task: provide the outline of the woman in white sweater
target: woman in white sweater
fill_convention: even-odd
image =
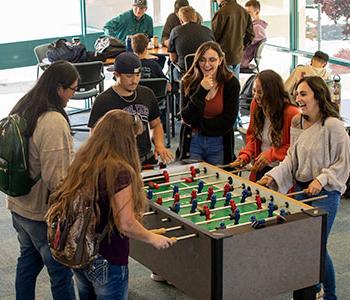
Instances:
[[[331,102],[331,96],[326,84],[319,76],[304,77],[297,85],[296,101],[301,110],[301,114],[296,115],[292,120],[291,137],[291,146],[283,162],[265,175],[258,183],[277,188],[280,192],[285,193],[295,184],[296,190],[304,189],[306,193],[301,198],[319,195],[327,195],[327,198],[312,202],[312,206],[321,207],[328,213],[326,239],[329,234],[335,218],[341,195],[346,190],[346,183],[350,170],[350,141],[339,115],[337,106]],[[323,284],[326,300],[336,299],[335,284],[335,274],[331,258],[326,251],[326,264]]]

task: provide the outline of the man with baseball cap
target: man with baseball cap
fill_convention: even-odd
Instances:
[[[103,28],[105,35],[115,37],[122,41],[124,43],[128,35],[133,35],[139,33],[143,33],[149,38],[153,37],[153,21],[151,17],[145,13],[147,9],[147,0],[133,0],[132,9],[121,14],[108,21]]]
[[[136,55],[130,52],[124,52],[117,56],[114,65],[107,70],[112,71],[116,79],[116,83],[97,97],[93,105],[89,119],[88,126],[92,130],[98,120],[109,111],[115,109],[121,109],[128,112],[133,115],[138,115],[141,119],[144,125],[144,130],[142,134],[137,137],[138,149],[141,162],[144,165],[157,163],[159,156],[164,163],[168,163],[173,160],[173,155],[164,145],[164,134],[160,118],[160,113],[157,101],[153,92],[149,88],[138,85],[141,77],[141,61]],[[152,152],[151,131],[152,129],[152,140],[154,144],[154,151]]]

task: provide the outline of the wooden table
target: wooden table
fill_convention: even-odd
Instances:
[[[148,53],[160,56],[169,56],[168,48],[164,46],[163,47],[157,48],[153,48],[148,50]]]

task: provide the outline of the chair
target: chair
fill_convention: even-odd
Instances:
[[[188,54],[184,57],[185,67],[185,71],[188,71],[192,65],[194,60],[195,54],[193,53],[189,54]]]
[[[170,133],[170,119],[169,119],[171,111],[170,108],[171,105],[170,102],[171,95],[168,94],[167,89],[167,84],[168,82],[166,78],[149,78],[147,79],[141,79],[139,83],[139,85],[141,85],[149,88],[154,92],[155,96],[158,101],[159,108],[164,111],[165,108],[166,112],[165,119],[166,136],[167,142],[165,147],[170,148],[171,145],[170,140],[171,140]],[[164,105],[164,101],[165,99],[165,103]]]
[[[70,98],[73,100],[85,100],[85,105],[84,109],[76,108],[72,111],[68,111],[68,115],[72,115],[76,114],[90,111],[95,97],[104,90],[104,81],[105,77],[104,73],[103,64],[101,61],[94,61],[90,62],[77,63],[73,64],[79,73],[80,79],[78,84],[78,88],[74,95]],[[76,131],[89,131],[85,128],[74,128],[77,127],[86,126],[86,124],[76,124],[71,126]]]
[[[256,64],[250,64],[248,68],[242,68],[240,69],[240,73],[252,74],[257,73],[261,70],[259,70],[259,66],[262,56],[262,52],[264,47],[266,43],[266,39],[264,39],[258,42],[255,50],[253,59],[255,63]]]
[[[39,75],[40,69],[44,71],[50,64],[49,62],[44,62],[44,59],[47,58],[47,54],[49,43],[47,43],[45,44],[39,45],[34,48],[34,53],[37,60],[37,78],[39,78]]]

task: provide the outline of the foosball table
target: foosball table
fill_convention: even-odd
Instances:
[[[147,229],[165,228],[167,237],[176,237],[177,243],[168,249],[160,251],[146,244],[131,240],[130,256],[170,282],[179,289],[196,299],[262,299],[295,290],[294,299],[312,299],[314,293],[311,287],[320,281],[323,273],[325,249],[325,236],[326,216],[323,211],[261,186],[246,179],[206,163],[197,163],[189,165],[180,165],[159,170],[146,171],[142,173],[145,186],[145,192],[149,200],[149,211],[144,214],[143,222]]]

